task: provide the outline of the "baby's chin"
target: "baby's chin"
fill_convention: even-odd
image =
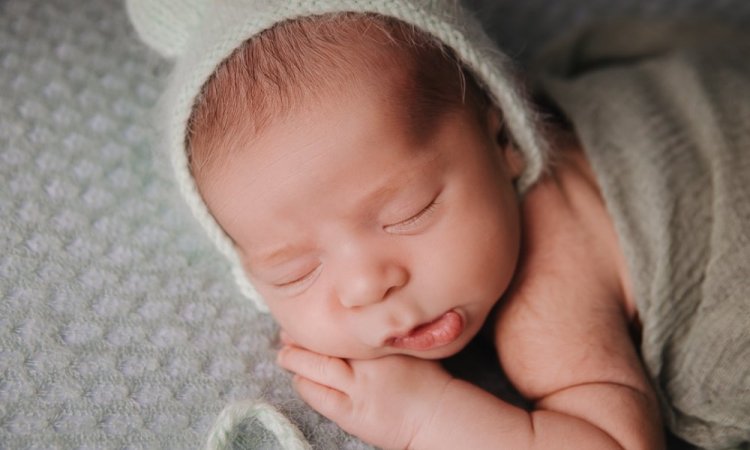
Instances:
[[[462,349],[466,347],[466,343],[460,346],[454,346],[442,348],[419,352],[420,351],[399,351],[393,354],[398,354],[415,357],[428,360],[439,360],[447,358],[459,353]]]

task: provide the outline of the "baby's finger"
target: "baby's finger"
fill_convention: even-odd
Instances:
[[[307,404],[324,416],[338,423],[349,416],[351,409],[351,400],[347,395],[337,390],[308,379],[298,375],[294,377],[294,386],[299,395]]]
[[[332,357],[312,352],[308,350],[292,346],[286,346],[280,350],[277,359],[280,366],[303,377],[322,385],[334,388],[343,391],[349,386],[352,375],[351,368],[347,362],[339,358]]]

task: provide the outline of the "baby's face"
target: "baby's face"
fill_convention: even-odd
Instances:
[[[425,358],[440,358],[456,353],[477,333],[495,303],[507,288],[516,267],[519,250],[519,212],[512,181],[521,170],[519,157],[496,140],[500,123],[493,113],[485,125],[473,112],[462,110],[446,113],[418,140],[398,108],[377,95],[343,90],[321,102],[309,103],[271,125],[219,163],[201,184],[201,190],[216,219],[235,242],[249,277],[282,328],[299,344],[317,352],[347,358],[366,359],[392,354],[407,354]]]

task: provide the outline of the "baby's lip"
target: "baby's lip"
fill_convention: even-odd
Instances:
[[[453,342],[462,334],[464,327],[464,321],[462,316],[455,310],[450,310],[433,320],[414,327],[407,333],[389,338],[385,343],[389,346],[402,349],[425,351],[444,346]]]

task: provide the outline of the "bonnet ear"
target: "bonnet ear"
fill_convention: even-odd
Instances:
[[[210,0],[126,0],[125,4],[127,13],[141,40],[150,47],[166,58],[174,59],[181,55],[185,52],[191,32],[199,25]]]

